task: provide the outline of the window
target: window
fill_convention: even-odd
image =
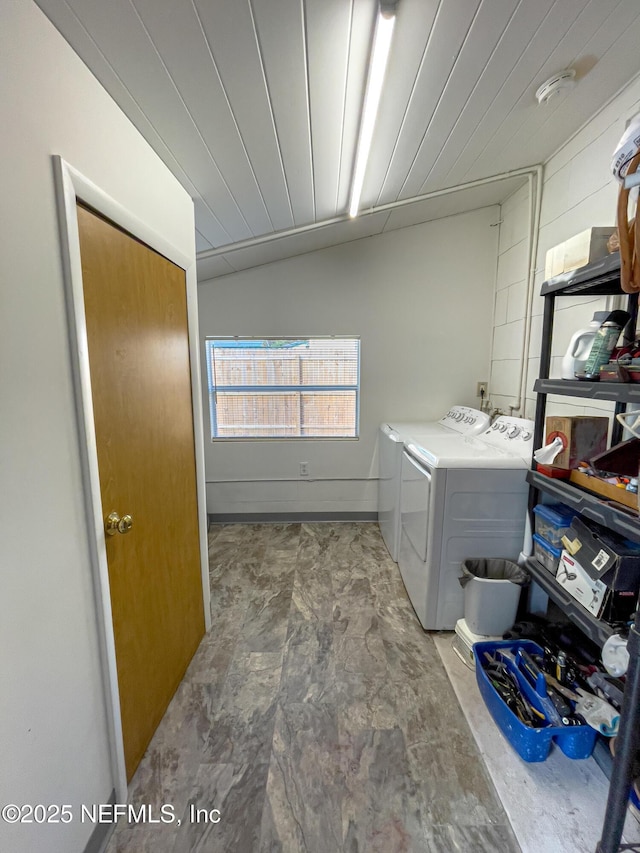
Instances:
[[[212,440],[230,438],[358,438],[360,338],[327,337],[310,339],[265,339],[209,338],[206,342]]]

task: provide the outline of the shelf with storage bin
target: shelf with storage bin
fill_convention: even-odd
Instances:
[[[534,391],[539,393],[560,395],[585,398],[594,400],[625,403],[635,403],[640,405],[640,383],[595,382],[547,378],[535,380]]]
[[[615,403],[614,415],[625,411],[627,403],[640,402],[640,386],[633,383],[587,382],[549,378],[551,359],[551,343],[553,332],[555,302],[557,298],[573,296],[593,296],[622,295],[620,284],[620,253],[614,253],[584,267],[555,277],[544,282],[541,288],[544,304],[540,368],[539,377],[534,387],[538,394],[535,418],[534,447],[542,446],[544,435],[544,424],[547,394],[552,394],[590,399]],[[638,311],[638,293],[628,295],[627,310],[632,317],[628,327],[635,331]],[[621,441],[622,426],[614,419],[611,437],[612,445]]]
[[[636,514],[601,498],[574,485],[565,480],[552,478],[530,470],[527,474],[527,481],[534,490],[543,492],[551,496],[556,500],[567,505],[586,517],[619,534],[634,541],[640,542],[640,523]]]
[[[538,562],[539,561],[532,557],[527,559],[525,564],[534,581],[540,586],[549,597],[587,637],[600,646],[615,632],[612,626],[594,617],[568,593],[563,589],[549,570]]]
[[[618,251],[576,270],[561,274],[544,282],[541,289],[541,296],[559,295],[564,296],[576,296],[619,295],[621,291],[620,286],[620,255]]]

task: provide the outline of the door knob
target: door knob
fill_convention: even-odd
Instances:
[[[111,512],[108,516],[105,523],[105,528],[107,535],[112,536],[118,533],[125,534],[129,532],[133,525],[133,521],[130,515],[119,516],[117,512]]]

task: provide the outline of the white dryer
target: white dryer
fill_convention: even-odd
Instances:
[[[466,406],[453,406],[439,421],[429,422],[396,423],[392,424],[384,423],[380,426],[379,435],[378,522],[385,543],[393,560],[397,562],[400,537],[400,499],[402,451],[405,443],[415,440],[421,440],[430,435],[473,435],[483,433],[490,424],[490,416],[486,413]]]
[[[422,626],[427,630],[453,630],[464,609],[463,590],[459,583],[461,561],[467,558],[503,557],[516,560],[522,546],[526,517],[528,490],[525,478],[532,452],[533,421],[502,416],[478,437],[434,435],[407,443],[402,453],[401,476],[401,531],[398,563],[405,587]]]

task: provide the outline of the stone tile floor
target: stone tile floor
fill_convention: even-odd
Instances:
[[[132,804],[172,805],[181,825],[119,824],[106,853],[340,853],[483,853],[516,853],[520,851],[431,637],[423,632],[409,603],[396,565],[391,561],[375,524],[212,525],[209,537],[213,627],[200,646],[129,787]],[[191,820],[195,809],[220,811],[220,821]]]

